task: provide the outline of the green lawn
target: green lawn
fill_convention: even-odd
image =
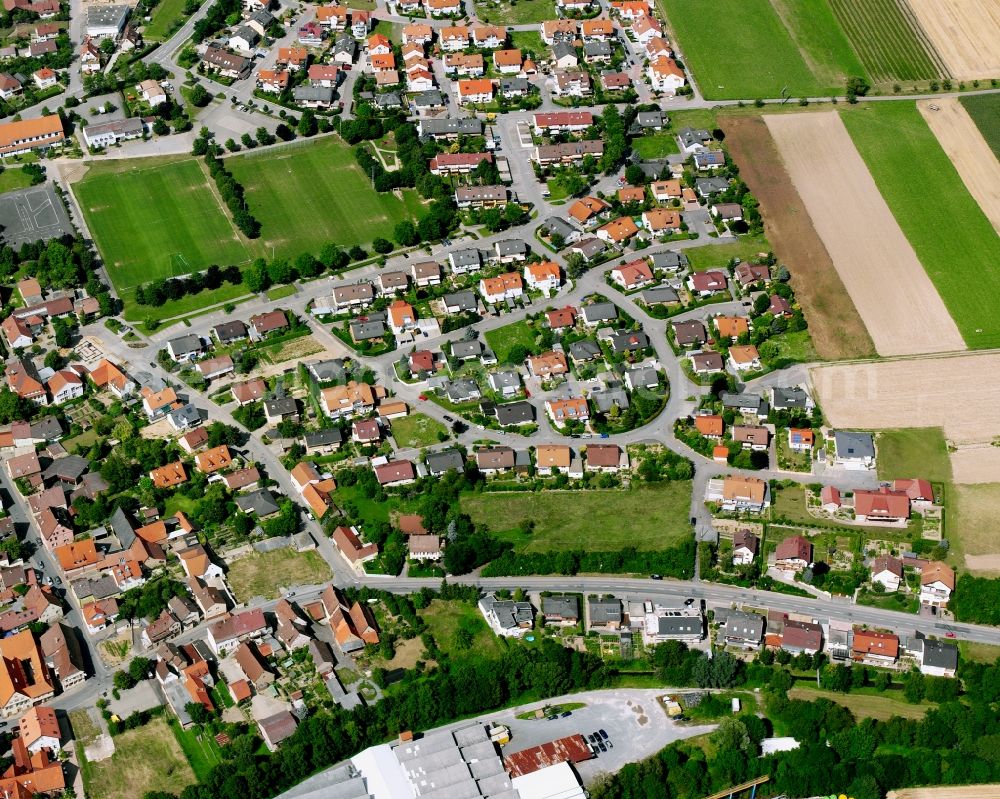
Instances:
[[[227,579],[237,600],[242,603],[256,596],[271,598],[277,597],[279,588],[294,585],[322,584],[331,578],[330,567],[316,551],[299,552],[291,548],[284,548],[265,553],[253,553],[232,562],[227,575]]]
[[[840,112],[846,126],[888,205],[935,286],[970,349],[1000,346],[1000,324],[995,309],[1000,296],[1000,238],[964,185],[958,173],[912,102],[874,103]]]
[[[152,11],[152,20],[144,27],[143,36],[146,40],[155,41],[164,41],[172,32],[172,28],[175,21],[183,19],[183,11],[185,4],[185,0],[160,0]]]
[[[657,487],[645,487],[622,491],[606,491],[598,490],[532,493],[483,493],[463,495],[461,502],[462,510],[470,515],[476,524],[484,525],[503,539],[512,541],[520,552],[543,552],[579,549],[601,551],[633,546],[640,550],[660,550],[674,546],[691,536],[688,520],[692,487],[690,482],[670,482]],[[534,531],[525,536],[519,529],[528,521],[534,522]]]
[[[31,186],[31,178],[27,175],[19,168],[5,168],[0,174],[0,193],[2,193]]]
[[[525,320],[523,320],[486,332],[485,339],[501,364],[507,362],[507,357],[515,347],[522,347],[529,351],[535,351],[535,328]]]
[[[766,365],[772,368],[782,368],[792,363],[807,363],[819,360],[808,330],[785,333],[768,340],[763,355]]]
[[[414,413],[407,416],[391,420],[391,428],[393,437],[400,448],[414,448],[418,449],[440,443],[439,434],[448,432],[444,424],[432,418],[420,413]]]
[[[141,159],[105,162],[91,166],[86,175],[73,189],[112,280],[120,293],[153,279],[185,274],[203,269],[212,264],[224,266],[246,262],[252,256],[247,242],[238,234],[199,161],[192,158],[177,159]]]
[[[83,764],[83,771],[86,793],[91,799],[139,799],[148,792],[176,792],[197,781],[196,776],[183,751],[165,719],[158,718],[141,727],[127,731],[115,737],[115,752],[109,759]]]
[[[515,3],[505,2],[475,2],[476,17],[482,22],[489,24],[512,25],[540,23],[544,21],[557,18],[554,0],[519,0]]]
[[[182,729],[179,723],[174,719],[170,719],[169,723],[176,740],[181,747],[199,781],[204,780],[213,767],[222,761],[222,756],[220,748],[210,732],[200,727],[193,727],[187,730]],[[229,707],[233,704],[225,683],[220,683],[221,693],[229,700],[225,707]]]
[[[922,478],[935,482],[949,483],[952,478],[951,464],[942,428],[910,428],[881,431],[877,441],[877,472],[880,480]]]
[[[521,49],[523,56],[526,52],[530,52],[536,57],[541,57],[546,54],[548,49],[537,30],[529,31],[512,31],[509,35],[511,47]]]
[[[905,4],[897,0],[829,0],[835,16],[855,48],[861,61],[874,81],[931,79],[944,73],[940,59],[931,47],[911,12],[904,11]]]
[[[679,152],[678,144],[674,134],[670,132],[664,131],[633,138],[631,142],[632,149],[643,159],[648,160],[662,158]]]
[[[811,71],[794,39],[768,0],[715,0],[709,8],[700,0],[659,0],[660,7],[664,9],[679,46],[704,96],[708,99],[779,97],[784,89],[791,96],[817,96],[842,87],[836,82],[820,78]],[[832,59],[827,58],[825,63],[837,64],[843,48],[839,48]],[[796,15],[810,31],[813,27],[800,15]],[[830,70],[823,68],[824,77]]]
[[[1000,159],[1000,95],[990,94],[961,97],[960,101],[975,123],[983,137],[996,156]]]
[[[288,284],[290,285],[278,286],[267,291],[267,296],[268,300],[274,301],[294,295],[297,290],[296,286],[293,284]]]
[[[489,628],[476,606],[461,602],[436,599],[420,612],[420,617],[426,624],[439,649],[455,655],[462,651],[456,645],[457,634],[460,629],[468,631],[472,636],[472,645],[469,650],[483,657],[498,656],[501,652],[501,645],[498,639]]]
[[[763,236],[753,237],[739,237],[736,242],[724,244],[715,244],[692,248],[684,250],[694,271],[703,271],[709,269],[725,267],[731,259],[748,260],[761,252],[770,252],[771,246]]]
[[[403,190],[403,200],[390,193],[379,194],[372,189],[368,177],[362,173],[350,148],[336,135],[320,139],[226,159],[226,165],[244,188],[249,208],[262,225],[260,242],[269,253],[273,246],[276,255],[293,258],[304,252],[318,253],[323,245],[332,242],[346,247],[369,244],[377,237],[391,238],[397,222],[420,215],[423,205],[416,191]]]

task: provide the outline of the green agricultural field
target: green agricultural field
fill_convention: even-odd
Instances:
[[[959,100],[975,123],[983,137],[996,156],[1000,159],[1000,95],[989,94],[987,95],[974,95],[960,98]]]
[[[881,431],[877,441],[877,465],[878,475],[881,480],[923,478],[934,482],[949,483],[952,478],[951,464],[942,428],[910,428]]]
[[[946,69],[911,12],[901,0],[828,0],[835,15],[857,52],[868,73],[875,82],[930,79],[947,74]]]
[[[128,296],[128,290],[143,282],[205,269],[212,264],[223,266],[243,263],[251,259],[251,249],[233,225],[228,212],[215,192],[201,163],[193,158],[177,159],[147,159],[104,162],[90,166],[84,178],[72,187],[116,290]]]
[[[684,481],[622,491],[606,491],[598,490],[532,493],[481,493],[464,495],[461,500],[462,510],[470,515],[475,523],[487,527],[503,539],[512,541],[519,552],[544,552],[582,549],[595,551],[614,550],[632,546],[640,550],[660,550],[675,546],[690,537],[689,514],[692,487],[690,482]],[[525,534],[521,529],[528,520],[534,523],[532,534]]]
[[[817,96],[842,87],[842,82],[829,79],[837,64],[851,55],[845,41],[837,44],[832,60],[824,55],[823,68],[813,71],[792,35],[769,0],[717,0],[708,7],[700,0],[659,0],[674,33],[686,64],[691,68],[702,94],[708,99],[779,97],[783,90],[791,96]],[[821,36],[817,34],[807,37],[811,47],[818,41],[832,42],[834,35]],[[814,30],[803,13],[791,15],[809,31]]]
[[[799,48],[807,65],[820,82],[841,87],[849,76],[865,76],[866,72],[859,59],[834,15],[827,0],[771,0],[772,5]]]
[[[841,111],[842,119],[884,198],[939,293],[970,349],[1000,346],[1000,331],[995,308],[1000,296],[1000,238],[963,183],[961,177],[912,102],[886,102]]]
[[[293,258],[304,252],[318,253],[322,246],[331,242],[347,247],[368,244],[378,237],[392,238],[394,227],[402,220],[418,216],[422,210],[422,203],[416,191],[404,190],[401,199],[391,193],[376,193],[359,167],[349,146],[335,135],[319,139],[226,159],[226,165],[244,187],[248,207],[262,225],[260,241],[269,254],[273,248],[276,256]]]

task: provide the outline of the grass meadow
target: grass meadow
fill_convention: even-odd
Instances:
[[[990,94],[986,95],[973,95],[959,98],[959,102],[963,105],[975,123],[981,134],[995,155],[1000,159],[1000,95]]]
[[[912,102],[875,103],[841,111],[842,119],[886,202],[931,279],[970,349],[1000,346],[1000,326],[997,322],[996,305],[1000,297],[1000,240],[992,226],[966,188],[961,177]]]
[[[769,0],[717,0],[708,7],[700,0],[658,0],[678,41],[685,62],[692,70],[703,94],[708,99],[779,97],[784,89],[790,96],[818,96],[840,86],[841,82],[828,79],[837,70],[826,67],[847,60],[851,52],[845,41],[836,43],[832,52],[823,53],[823,70],[812,71],[800,49],[808,42],[806,52],[815,51],[816,41],[832,42],[835,33],[823,34],[811,24],[805,11],[790,15],[802,43],[797,43]],[[809,6],[823,0],[801,0]]]
[[[370,244],[377,236],[391,239],[396,223],[417,216],[422,212],[422,203],[416,191],[404,190],[401,199],[393,193],[376,193],[356,162],[350,147],[335,135],[315,140],[227,158],[225,164],[244,188],[249,209],[262,225],[260,242],[267,254],[292,258],[304,252],[318,253],[323,245],[333,242],[345,247]]]
[[[475,523],[487,527],[502,539],[511,541],[519,552],[543,552],[577,550],[602,551],[632,547],[646,551],[667,549],[679,544],[691,536],[688,520],[692,488],[690,482],[683,481],[621,491],[547,491],[542,496],[532,493],[482,493],[462,495],[461,509],[470,515]],[[533,532],[525,535],[520,528],[528,521],[534,522]]]

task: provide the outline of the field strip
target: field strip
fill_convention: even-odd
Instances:
[[[958,444],[987,442],[1000,434],[1000,351],[875,362],[825,365],[810,369],[810,378],[819,403],[831,425],[836,428],[878,429],[904,427],[942,427],[947,439]]]
[[[1000,799],[1000,785],[977,785],[949,787],[912,788],[890,791],[887,795],[887,799]]]
[[[956,80],[986,79],[1000,76],[1000,5],[994,0],[908,0],[919,23]]]
[[[994,446],[990,443],[978,444],[959,447],[950,453],[949,458],[952,466],[953,482],[963,484],[996,483],[1000,477],[1000,447]]]
[[[1000,163],[983,137],[975,123],[958,100],[952,97],[918,101],[917,106],[922,116],[955,167],[966,187],[996,231],[1000,234]]]
[[[966,344],[937,291],[891,213],[836,111],[819,113],[768,115],[764,118],[792,180],[850,296],[881,355],[901,355],[962,350]]]
[[[720,122],[726,134],[727,145],[734,159],[741,167],[741,175],[760,202],[767,237],[777,257],[790,268],[792,285],[809,321],[810,334],[817,352],[826,360],[842,360],[846,358],[870,357],[875,354],[875,348],[862,319],[853,305],[829,254],[815,229],[802,201],[790,179],[767,127],[760,116],[721,116]]]

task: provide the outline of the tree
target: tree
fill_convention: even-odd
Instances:
[[[645,174],[642,168],[637,164],[631,164],[626,169],[625,176],[626,183],[632,186],[642,186],[645,182]]]
[[[163,119],[158,118],[154,121],[153,128],[153,133],[160,136],[169,135],[170,131],[169,127]]]
[[[116,51],[116,44],[114,38],[105,38],[100,44],[100,51],[107,56],[111,56]]]
[[[136,684],[136,682],[128,672],[119,669],[113,676],[113,685],[116,690],[127,690],[133,688]]]
[[[406,247],[412,246],[418,244],[420,240],[420,236],[415,225],[412,221],[407,219],[400,222],[395,226],[393,237],[401,246]]]
[[[870,84],[862,77],[853,76],[846,79],[846,96],[849,102],[854,103],[858,96],[866,96],[870,88]]]
[[[310,110],[305,110],[297,125],[297,132],[302,136],[307,137],[314,136],[318,131],[318,126],[314,112]]]
[[[394,248],[391,242],[386,239],[381,237],[376,237],[372,243],[372,247],[375,252],[381,254],[386,254],[391,253]]]
[[[63,348],[68,348],[72,343],[72,339],[74,324],[65,317],[56,317],[53,321],[53,325],[55,336],[55,341],[58,347]]]
[[[242,273],[243,282],[247,289],[254,293],[259,293],[265,291],[270,285],[270,280],[266,261],[262,258],[257,258]]]
[[[275,137],[263,126],[256,129],[255,136],[260,145],[265,146],[275,143]]]
[[[211,101],[211,95],[201,84],[197,84],[189,91],[188,98],[191,103],[197,107],[204,107]]]
[[[129,675],[137,684],[148,677],[150,665],[150,660],[144,657],[138,656],[133,658],[129,665],[128,670]]]
[[[717,729],[711,736],[712,742],[721,750],[729,750],[743,752],[749,752],[753,745],[747,728],[744,722],[739,719],[730,716],[722,719]]]
[[[190,702],[185,705],[185,710],[193,722],[200,725],[208,723],[212,719],[212,715],[205,706],[198,702]]]

